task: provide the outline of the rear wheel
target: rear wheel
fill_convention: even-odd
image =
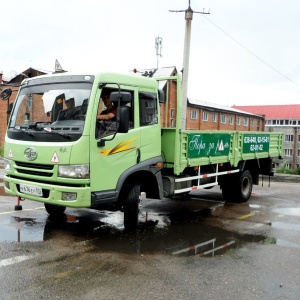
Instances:
[[[133,184],[129,190],[126,200],[126,203],[124,209],[124,225],[125,229],[129,231],[133,231],[137,228],[138,224],[139,207],[139,203],[140,199],[139,200],[140,192],[140,185],[136,184]]]
[[[52,216],[60,216],[65,213],[66,208],[67,207],[55,205],[45,203],[45,208],[48,214]]]
[[[253,179],[250,170],[246,170],[242,172],[234,175],[229,175],[228,180],[222,184],[222,192],[223,196],[227,202],[233,202],[240,203],[247,202],[249,199],[251,195],[253,186]]]

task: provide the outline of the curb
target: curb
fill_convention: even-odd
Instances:
[[[271,181],[276,182],[288,182],[299,183],[300,181],[300,175],[296,175],[282,174],[275,174],[272,178],[271,176]]]

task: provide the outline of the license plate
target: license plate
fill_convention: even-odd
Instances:
[[[43,188],[28,185],[22,184],[20,184],[20,190],[22,193],[34,195],[39,196],[43,196],[42,189]]]

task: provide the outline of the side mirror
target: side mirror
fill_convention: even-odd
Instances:
[[[132,93],[128,92],[121,91],[120,93],[118,92],[113,92],[110,94],[110,98],[111,102],[118,102],[119,96],[121,97],[120,100],[120,102],[125,104],[131,101],[131,94]]]
[[[8,88],[4,89],[1,93],[0,96],[3,101],[9,100],[10,97],[12,93],[12,89]]]
[[[127,133],[129,129],[129,107],[125,106],[121,106],[120,108],[119,106],[119,111],[118,111],[120,123],[119,124],[118,132],[123,133]]]

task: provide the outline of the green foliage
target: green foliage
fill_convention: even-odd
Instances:
[[[293,175],[300,175],[300,167],[299,167],[296,169],[291,169],[287,167],[287,163],[285,162],[284,162],[277,168],[276,169],[276,173],[279,173]]]
[[[2,148],[0,148],[0,157],[3,157],[4,151],[4,149]]]

